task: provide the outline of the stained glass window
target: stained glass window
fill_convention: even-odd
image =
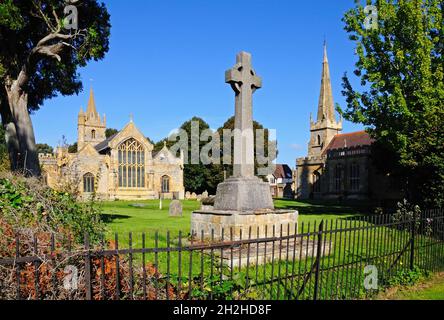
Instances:
[[[119,174],[119,187],[124,188],[145,188],[145,151],[143,147],[137,140],[133,139],[129,139],[122,143],[118,148]]]

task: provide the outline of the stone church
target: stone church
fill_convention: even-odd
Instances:
[[[154,153],[153,146],[137,127],[132,120],[119,132],[108,138],[105,137],[106,127],[106,116],[101,117],[97,111],[93,90],[91,90],[86,113],[81,109],[78,115],[78,152],[69,154],[67,147],[59,147],[54,155],[40,155],[39,157],[45,179],[50,187],[59,189],[68,185],[77,188],[81,198],[88,198],[94,193],[99,198],[105,200],[133,200],[138,199],[142,200],[163,198],[168,199],[184,199],[183,165],[183,156],[177,157],[165,146],[161,151]]]
[[[379,174],[372,163],[372,154],[371,150],[372,140],[368,133],[364,131],[342,134],[343,124],[342,118],[338,119],[335,112],[330,73],[330,69],[327,54],[327,48],[324,44],[324,53],[321,82],[321,87],[316,120],[310,119],[310,138],[307,157],[301,158],[296,161],[295,183],[296,197],[300,199],[364,199],[387,200],[399,198],[399,194],[390,178]]]

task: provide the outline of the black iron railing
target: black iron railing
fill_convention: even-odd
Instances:
[[[35,234],[31,241],[22,234],[11,240],[11,246],[15,246],[15,256],[0,258],[0,299],[75,299],[98,300],[117,299],[156,300],[235,299],[309,300],[337,300],[360,299],[376,293],[404,272],[438,272],[444,270],[444,215],[442,210],[429,210],[416,217],[394,219],[393,215],[364,216],[291,225],[283,225],[265,230],[265,237],[259,237],[259,228],[249,228],[247,234],[237,234],[234,229],[222,230],[222,239],[215,240],[204,239],[203,234],[198,237],[185,236],[180,232],[174,235],[168,231],[164,238],[158,233],[151,235],[144,234],[121,237],[116,234],[111,241],[91,242],[87,234],[83,246],[76,246],[68,239],[57,239],[53,234],[45,244]]]

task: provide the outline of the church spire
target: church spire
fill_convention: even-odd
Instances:
[[[94,95],[93,89],[91,87],[90,91],[90,95],[86,112],[87,116],[91,117],[98,118],[98,113],[96,107]]]
[[[327,45],[324,41],[324,52],[322,74],[321,87],[318,108],[318,113],[317,120],[319,121],[328,120],[332,122],[335,122],[334,104],[330,74],[329,62],[327,52]]]

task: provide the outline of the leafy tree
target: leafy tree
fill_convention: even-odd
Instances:
[[[264,147],[264,156],[268,156],[269,152],[274,151],[269,149],[269,144],[267,143],[270,139],[269,130],[263,127],[263,125],[256,121],[253,121],[253,127],[255,134],[259,130],[264,130],[264,139],[265,143],[263,147]],[[234,130],[235,126],[235,117],[233,116],[226,121],[222,127],[218,129],[218,132],[221,137],[221,154],[223,154],[223,130]],[[233,165],[223,165],[223,170],[225,170],[227,176],[231,176],[233,172]],[[266,165],[258,163],[256,156],[255,156],[255,171],[257,175],[259,168],[264,168]],[[277,155],[277,147],[276,143],[271,143],[272,148],[276,150],[276,157]],[[234,141],[232,141],[231,146],[232,152],[231,150],[231,155],[235,154],[234,153]],[[256,155],[258,143],[255,143],[254,150],[255,154]],[[230,162],[233,163],[233,157]],[[276,159],[272,159],[273,161]]]
[[[358,4],[344,15],[345,29],[356,46],[356,53],[358,57],[354,74],[361,79],[361,91],[355,90],[347,74],[343,78],[344,94],[347,100],[347,107],[343,114],[348,120],[365,125],[375,141],[374,150],[377,159],[376,164],[381,171],[396,178],[405,190],[410,201],[431,206],[442,206],[444,202],[444,69],[444,4],[442,0],[381,0],[377,2],[378,15],[377,28],[366,28],[364,22],[367,16],[362,5]]]
[[[78,151],[78,144],[77,142],[73,144],[68,146],[68,152],[71,153],[77,153]]]
[[[106,128],[105,134],[106,138],[110,138],[111,137],[119,132],[119,130],[112,128],[108,128],[107,130]]]
[[[109,48],[110,17],[104,4],[94,0],[85,0],[71,1],[78,10],[78,28],[67,30],[69,23],[63,14],[68,3],[64,0],[3,0],[0,4],[0,70],[0,113],[3,125],[6,130],[6,140],[12,171],[26,167],[31,175],[39,175],[40,171],[33,127],[29,113],[38,110],[45,100],[60,94],[65,95],[78,94],[82,89],[82,84],[76,68],[85,66],[89,61],[102,59]]]
[[[54,149],[50,146],[47,144],[38,144],[36,145],[37,153],[40,154],[52,154],[54,151]]]
[[[220,128],[216,131],[219,135],[221,142],[220,156],[221,162],[220,164],[213,164],[205,165],[201,163],[195,164],[186,163],[184,167],[184,182],[186,191],[200,193],[207,191],[211,194],[215,194],[219,183],[223,182],[224,178],[232,175],[232,166],[223,164],[223,129],[234,130],[234,117],[232,117]],[[209,125],[202,119],[198,117],[194,117],[182,124],[180,128],[186,132],[188,137],[188,159],[191,163],[191,156],[192,148],[191,144],[192,136],[192,123],[196,121],[199,125],[199,134],[206,130],[210,129]],[[154,148],[154,152],[158,152],[166,145],[170,149],[177,141],[166,138],[155,144]],[[207,145],[210,141],[201,141],[199,136],[199,150],[202,151],[202,148]],[[253,126],[255,130],[264,128],[260,123],[254,122]],[[269,141],[269,133],[267,129],[265,129],[264,141]],[[265,146],[265,155],[268,155],[268,143]],[[259,165],[256,160],[256,169],[264,165]],[[175,156],[180,156],[179,151]],[[234,145],[232,142],[232,149]]]
[[[197,164],[191,164],[189,163],[184,165],[184,179],[185,189],[191,192],[202,193],[207,190],[211,194],[215,194],[218,185],[223,179],[223,173],[221,173],[219,166],[214,164],[206,165],[201,163]],[[191,154],[192,150],[191,146],[192,134],[192,122],[199,122],[199,135],[205,130],[210,129],[209,125],[202,119],[198,117],[193,117],[192,119],[183,123],[180,128],[186,131],[188,135],[188,158],[191,163]],[[209,142],[199,140],[199,151]],[[172,143],[168,141],[166,146],[171,147]]]

